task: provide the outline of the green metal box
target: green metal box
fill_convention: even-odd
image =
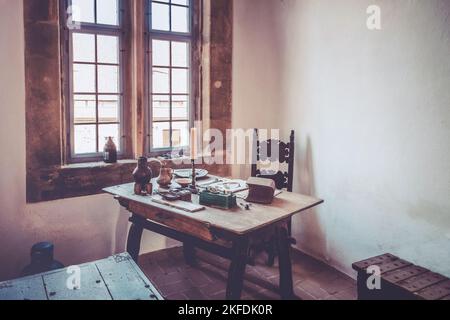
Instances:
[[[217,193],[213,193],[206,191],[204,191],[200,193],[200,204],[202,205],[216,207],[224,209],[229,209],[233,208],[237,206],[236,197],[236,196],[232,194]]]

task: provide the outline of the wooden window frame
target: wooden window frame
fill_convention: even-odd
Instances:
[[[152,29],[152,3],[159,3],[169,6],[169,28],[172,28],[172,6],[187,7],[183,5],[174,4],[170,1],[166,3],[155,0],[145,0],[145,16],[144,23],[145,37],[144,41],[145,51],[145,86],[144,90],[145,98],[144,110],[145,122],[144,121],[146,139],[144,145],[144,153],[149,157],[154,157],[166,154],[185,148],[191,148],[188,146],[173,147],[172,110],[172,106],[170,108],[170,147],[157,148],[153,148],[153,95],[165,95],[169,96],[171,106],[173,93],[172,92],[172,60],[170,55],[170,64],[168,68],[170,70],[169,81],[170,90],[169,94],[159,93],[152,94],[152,69],[154,66],[152,62],[152,40],[177,41],[189,43],[189,62],[188,85],[189,109],[188,130],[194,126],[195,121],[201,120],[200,112],[197,112],[199,107],[196,103],[199,99],[198,83],[200,70],[200,54],[199,45],[200,21],[201,1],[197,0],[188,0],[189,16],[189,32],[185,33]]]
[[[61,56],[62,82],[63,92],[62,97],[65,107],[64,113],[65,117],[64,129],[65,127],[64,160],[65,163],[81,163],[101,161],[103,157],[103,152],[99,152],[83,154],[75,154],[74,145],[74,129],[75,125],[73,116],[74,108],[73,104],[74,96],[80,93],[74,93],[73,86],[73,53],[72,38],[74,33],[81,33],[97,35],[106,35],[117,36],[119,39],[119,53],[118,57],[119,79],[119,92],[112,94],[104,94],[98,92],[98,78],[97,67],[104,64],[97,62],[97,44],[95,50],[96,61],[92,64],[96,65],[96,87],[95,92],[90,94],[96,96],[96,144],[97,150],[101,150],[99,143],[99,127],[100,123],[98,117],[98,97],[102,95],[117,95],[119,98],[119,128],[120,150],[118,154],[118,159],[124,159],[131,158],[132,150],[128,139],[131,125],[129,120],[130,109],[131,105],[128,100],[129,95],[127,81],[130,77],[129,63],[130,39],[127,39],[131,33],[130,18],[130,8],[126,0],[118,0],[118,26],[92,23],[77,23],[81,29],[70,30],[67,26],[67,9],[71,4],[72,0],[63,0],[60,2],[61,46]]]

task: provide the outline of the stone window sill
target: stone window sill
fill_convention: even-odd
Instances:
[[[27,203],[34,203],[100,194],[103,188],[133,182],[132,172],[137,167],[137,160],[120,160],[114,164],[107,164],[103,162],[79,163],[60,166],[54,166],[32,171],[27,177]],[[189,167],[189,159],[183,159],[183,164],[179,164],[180,162],[173,163],[169,160],[166,160],[169,166],[175,169]],[[153,173],[154,177],[158,176],[160,167],[158,163],[149,163]]]
[[[135,160],[118,160],[118,162],[113,164],[108,164],[100,161],[98,162],[93,162],[77,163],[60,166],[61,170],[66,170],[87,169],[112,167],[119,167],[125,165],[132,164],[136,165],[137,161]]]
[[[137,160],[121,160],[114,164],[106,164],[102,162],[83,163],[48,167],[33,171],[27,178],[27,203],[33,203],[92,195],[101,193],[103,188],[120,184],[133,182],[132,173],[137,164]]]

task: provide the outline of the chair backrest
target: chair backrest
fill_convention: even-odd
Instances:
[[[277,189],[282,189],[286,188],[289,192],[293,192],[294,155],[295,139],[295,133],[293,129],[291,132],[289,144],[278,140],[259,141],[258,129],[255,129],[254,134],[254,153],[256,159],[252,165],[251,175],[254,177],[270,178],[275,182]],[[272,171],[267,171],[258,168],[258,163],[262,161],[267,161],[268,159],[270,162],[287,163],[288,168],[287,172],[279,171],[278,172]],[[273,159],[272,152],[270,151],[279,149],[278,159]]]

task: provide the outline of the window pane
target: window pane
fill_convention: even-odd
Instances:
[[[96,153],[96,125],[75,125],[74,132],[74,148],[75,154]]]
[[[152,3],[152,29],[155,30],[159,30],[168,31],[170,30],[169,21],[169,5],[154,3]]]
[[[120,113],[119,104],[119,96],[113,95],[98,95],[98,103],[99,107],[98,111],[99,115],[99,122],[119,122]]]
[[[77,64],[73,64],[73,84],[75,93],[95,93],[95,66],[93,65]]]
[[[91,23],[95,23],[94,6],[94,0],[72,0],[72,21]]]
[[[182,69],[172,69],[172,93],[181,94],[188,94],[188,70]]]
[[[74,95],[74,123],[96,123],[96,101],[94,95]]]
[[[97,0],[97,24],[118,25],[118,24],[119,19],[118,18],[118,1],[116,0]]]
[[[187,122],[173,122],[173,134],[172,139],[173,143],[173,147],[181,147],[188,146],[189,144],[189,123]]]
[[[74,33],[72,41],[73,51],[73,61],[80,62],[95,62],[95,35],[89,34]]]
[[[172,96],[172,120],[189,120],[189,97],[187,96]]]
[[[113,141],[116,145],[117,149],[117,151],[120,151],[119,129],[119,124],[108,124],[106,125],[99,125],[99,148],[98,152],[103,152],[104,147],[106,143],[108,137],[112,137]]]
[[[154,40],[151,42],[153,43],[152,52],[152,64],[158,66],[169,66],[170,64],[170,42],[168,41]]]
[[[190,42],[173,38],[176,41],[156,39],[152,40],[152,93],[151,97],[152,103],[152,149],[170,148],[172,138],[172,147],[181,147],[189,145],[190,97],[189,93],[190,69]],[[190,33],[190,0],[159,0],[152,3],[152,29],[157,30],[184,33]]]
[[[176,32],[188,33],[189,31],[189,9],[184,7],[172,6],[172,27],[171,31]]]
[[[170,124],[167,122],[162,123],[158,122],[154,122],[153,125],[153,148],[169,148],[170,146]]]
[[[161,93],[165,94],[169,93],[170,89],[169,80],[169,70],[171,69],[165,68],[153,68],[153,93]]]
[[[154,121],[169,121],[170,119],[170,101],[169,96],[161,95],[154,95],[152,99],[153,108],[152,115]]]
[[[188,60],[189,62],[189,44],[185,42],[172,42],[172,65],[176,67],[188,67],[189,65]]]
[[[98,65],[98,93],[119,93],[118,88],[119,88],[118,84],[119,80],[118,75],[118,66],[110,66]]]
[[[118,36],[111,36],[97,35],[98,57],[98,63],[112,63],[117,64],[119,63],[118,56],[119,49],[118,40]]]
[[[189,4],[189,0],[172,0],[172,4],[176,4],[188,6]]]

